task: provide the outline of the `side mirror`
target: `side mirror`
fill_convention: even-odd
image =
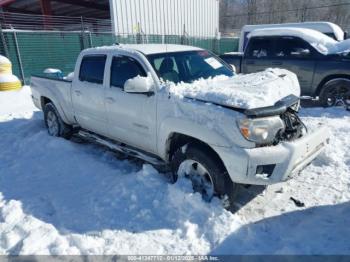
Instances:
[[[310,50],[308,49],[298,49],[295,51],[291,52],[292,57],[293,56],[300,57],[305,57],[309,55],[310,54]]]
[[[237,73],[236,68],[234,64],[230,64],[231,67],[233,72],[236,73],[236,71]]]
[[[300,53],[302,56],[308,56],[310,54],[310,50],[308,49],[302,49]]]
[[[137,76],[134,78],[130,79],[126,81],[124,87],[124,91],[128,93],[134,93],[150,95],[154,93],[153,90],[154,83],[152,78],[151,76],[145,77]]]

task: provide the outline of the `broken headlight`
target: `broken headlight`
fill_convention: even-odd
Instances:
[[[259,145],[264,145],[269,144],[274,142],[278,133],[285,128],[285,126],[282,120],[279,116],[272,116],[274,117],[252,118],[243,118],[236,120],[241,133],[247,140],[254,142]]]

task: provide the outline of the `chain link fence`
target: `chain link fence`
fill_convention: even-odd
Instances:
[[[39,16],[35,16],[35,19],[29,19],[28,15],[12,14],[4,14],[0,18],[0,54],[6,56],[12,61],[14,74],[16,74],[25,84],[29,84],[29,79],[32,74],[41,74],[45,68],[59,68],[65,75],[74,70],[75,62],[80,51],[86,48],[117,44],[134,44],[149,43],[182,44],[195,46],[210,50],[218,54],[238,50],[238,38],[226,37],[221,38],[193,37],[186,35],[147,35],[140,32],[116,35],[112,33],[109,20],[98,20],[79,18],[51,17]]]

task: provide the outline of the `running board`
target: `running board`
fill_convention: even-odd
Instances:
[[[86,139],[91,140],[94,142],[107,147],[111,149],[125,154],[128,156],[134,157],[140,159],[157,166],[163,165],[167,164],[162,159],[155,157],[127,146],[102,137],[96,134],[87,131],[81,130],[78,133],[78,135]]]

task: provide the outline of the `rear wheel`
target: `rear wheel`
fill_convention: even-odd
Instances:
[[[47,103],[44,107],[44,116],[45,124],[47,128],[49,135],[58,137],[62,137],[68,139],[70,139],[73,133],[73,127],[64,123],[59,115],[58,111],[52,103]]]
[[[341,105],[346,107],[350,107],[350,80],[346,79],[340,79],[338,80],[332,80],[325,84],[320,94],[320,101],[321,105],[325,107],[329,107]]]
[[[233,202],[238,190],[238,184],[233,183],[221,161],[211,150],[211,149],[204,145],[195,143],[193,144],[189,144],[185,151],[182,147],[176,151],[172,159],[172,171],[174,177],[180,176],[184,176],[190,179],[192,184],[193,189],[195,192],[199,192],[204,200],[209,202],[215,196],[225,199],[224,204],[225,208],[231,210],[233,206]]]

